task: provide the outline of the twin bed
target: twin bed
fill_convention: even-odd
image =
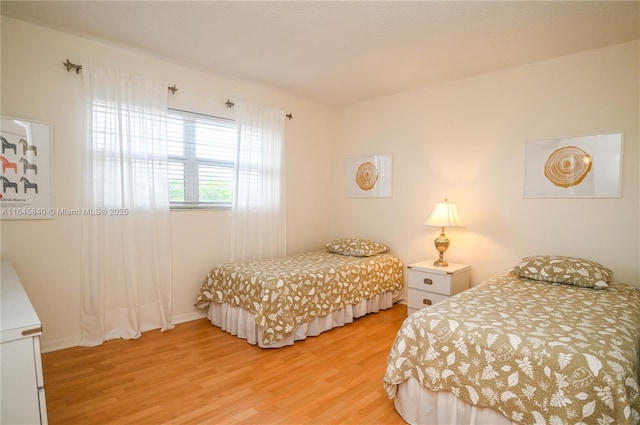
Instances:
[[[410,315],[399,330],[389,355],[383,386],[404,421],[412,424],[640,424],[640,289],[631,285],[612,281],[612,272],[598,263],[573,257],[536,256],[526,258],[511,270],[446,300]],[[214,325],[263,348],[277,348],[350,322],[357,317],[391,307],[397,299],[403,284],[403,264],[397,257],[387,253],[387,247],[376,242],[357,239],[340,239],[327,244],[322,251],[242,264],[223,264],[211,270],[201,288],[195,305],[208,309],[208,317]]]
[[[211,270],[201,287],[194,305],[208,309],[208,318],[216,326],[253,344],[263,348],[278,348],[351,322],[358,317],[392,307],[403,286],[403,265],[399,258],[387,252],[389,248],[378,242],[353,238],[342,238],[327,243],[324,250],[253,262],[222,264]]]
[[[611,281],[612,272],[596,263],[568,257],[538,256],[526,258],[512,270],[438,304],[412,314],[402,325],[389,355],[384,385],[397,410],[409,424],[638,424],[640,420],[639,376],[640,334],[640,291],[637,287]]]

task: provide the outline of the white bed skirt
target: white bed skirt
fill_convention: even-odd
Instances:
[[[396,409],[405,421],[413,425],[419,424],[424,425],[456,424],[473,425],[517,425],[496,410],[484,407],[477,407],[469,404],[458,398],[450,392],[446,391],[435,392],[422,387],[416,379],[412,378],[399,384],[394,403]]]
[[[308,323],[298,324],[293,332],[286,335],[284,339],[268,345],[262,344],[262,335],[263,329],[255,324],[255,316],[252,312],[224,303],[210,302],[207,316],[212,324],[240,338],[246,339],[248,343],[264,348],[277,348],[289,345],[293,345],[295,341],[304,340],[308,336],[317,336],[324,331],[353,322],[355,318],[384,309],[393,307],[395,292],[389,291],[370,299],[366,299],[357,304],[348,306],[340,310],[335,311],[328,315],[317,318]]]

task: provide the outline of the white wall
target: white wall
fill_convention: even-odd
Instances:
[[[338,112],[338,142],[334,169],[335,233],[367,236],[385,241],[408,263],[437,257],[433,242],[440,229],[422,225],[436,203],[446,198],[456,203],[466,228],[447,230],[451,244],[445,256],[451,262],[471,264],[473,285],[514,266],[524,255],[551,254],[585,257],[600,262],[613,270],[618,280],[640,285],[639,211],[639,45],[637,41],[393,95],[343,107]],[[523,199],[525,148],[526,141],[614,131],[624,131],[622,198],[614,199]],[[393,153],[393,197],[389,199],[344,198],[342,187],[343,162],[346,157]]]
[[[315,249],[331,237],[356,236],[382,240],[407,263],[436,257],[432,242],[439,230],[422,225],[435,203],[446,197],[456,202],[467,228],[446,231],[452,242],[446,259],[471,265],[474,285],[513,266],[524,255],[547,253],[581,256],[599,261],[614,270],[619,280],[640,284],[639,134],[639,42],[634,42],[380,98],[333,110],[264,86],[220,78],[140,54],[2,17],[1,64],[1,114],[50,122],[53,129],[55,207],[77,209],[81,202],[80,164],[82,140],[82,77],[66,71],[60,62],[97,62],[176,83],[180,91],[169,97],[169,107],[228,117],[234,113],[223,106],[227,98],[273,105],[293,112],[295,118],[287,123],[287,201],[288,251],[292,253]],[[44,324],[43,347],[45,351],[76,345],[80,339],[80,218],[57,216],[54,220],[0,221],[1,254],[12,260]],[[525,141],[620,130],[625,132],[622,198],[616,199],[522,199]],[[173,268],[173,318],[176,322],[192,319],[203,312],[191,306],[198,288],[210,266],[227,260],[227,213],[217,211],[172,211]],[[394,154],[393,197],[386,199],[345,198],[343,184],[344,158],[383,153]]]
[[[321,248],[330,233],[329,206],[324,200],[329,199],[328,166],[333,157],[334,129],[334,112],[327,107],[303,100],[272,88],[217,77],[153,58],[8,18],[2,17],[1,81],[2,85],[1,113],[5,116],[19,117],[51,123],[53,131],[54,173],[54,207],[74,209],[81,207],[82,89],[82,76],[66,72],[62,62],[68,58],[74,63],[95,62],[167,81],[178,86],[178,93],[169,96],[169,107],[213,115],[233,117],[233,111],[223,105],[227,98],[275,106],[293,113],[294,119],[286,122],[287,200],[288,252],[292,253]],[[76,216],[59,216],[52,220],[1,221],[0,226],[2,256],[11,259],[43,323],[42,345],[44,351],[76,345],[80,340],[80,232],[81,218]],[[227,211],[175,211],[171,213],[173,265],[173,321],[178,322],[198,317],[205,312],[192,306],[207,271],[217,263],[228,261]]]

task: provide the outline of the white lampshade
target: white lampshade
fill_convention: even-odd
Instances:
[[[433,211],[424,224],[431,226],[435,226],[444,228],[449,227],[460,227],[464,226],[457,211],[457,209],[454,203],[448,202],[446,198],[445,201],[437,203]]]

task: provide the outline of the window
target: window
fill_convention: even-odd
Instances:
[[[168,115],[169,195],[171,208],[231,208],[233,181],[236,161],[237,129],[233,120],[170,109]]]
[[[91,115],[87,123],[89,132],[86,179],[85,184],[90,186],[89,194],[85,200],[87,206],[102,208],[111,208],[134,207],[139,209],[152,208],[160,202],[166,205],[167,184],[164,173],[160,174],[162,179],[161,185],[153,179],[159,174],[155,171],[158,166],[163,170],[166,164],[164,155],[165,143],[164,135],[166,111],[162,105],[150,109],[130,102],[118,104],[116,99],[102,100],[103,96],[99,96],[91,101]]]

